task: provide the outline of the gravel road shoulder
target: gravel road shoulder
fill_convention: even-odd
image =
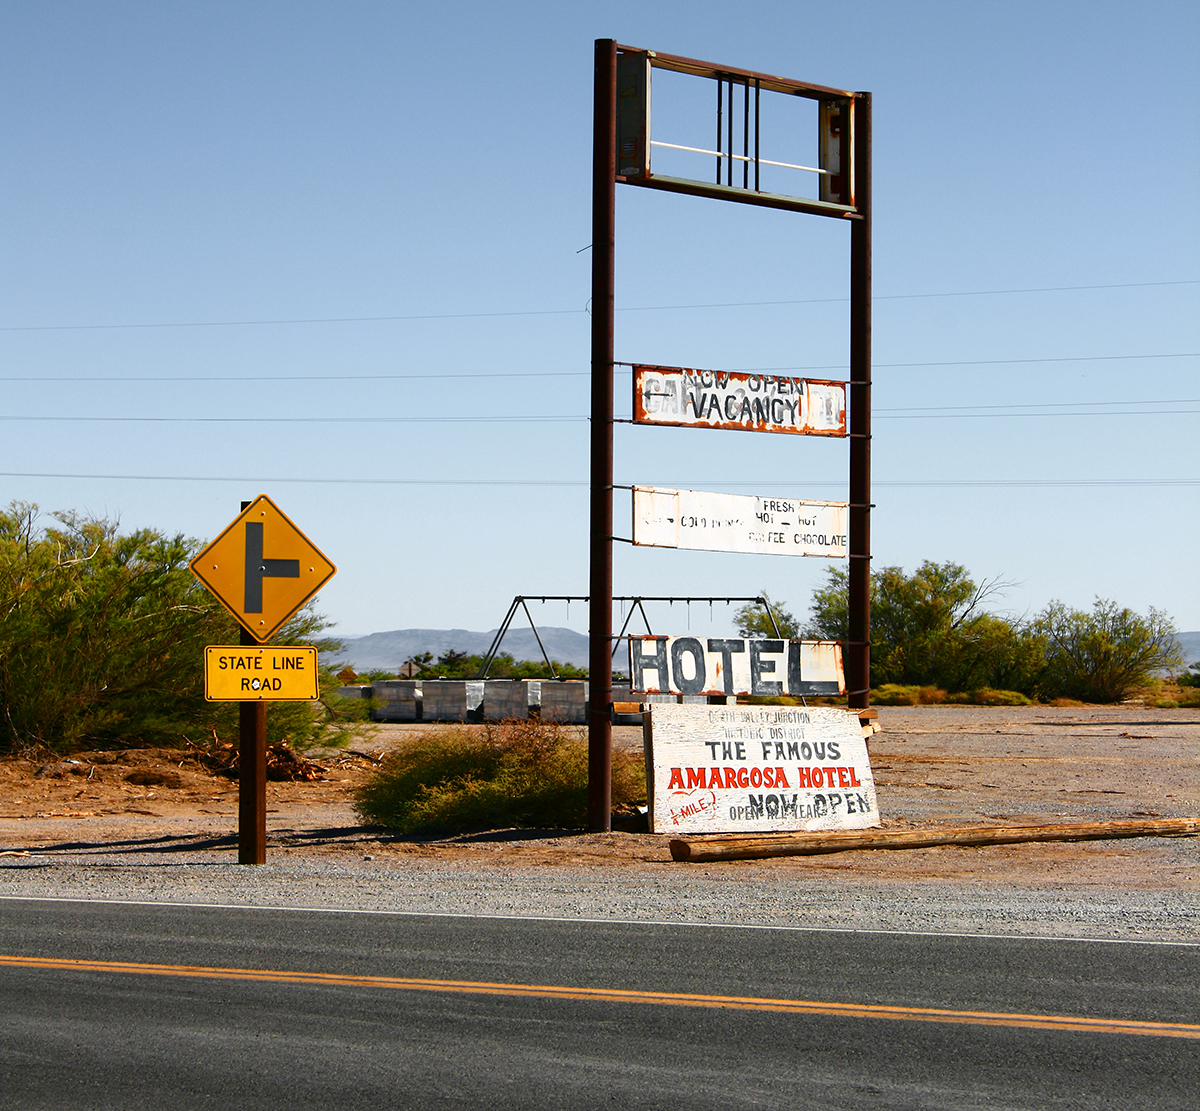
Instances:
[[[196,768],[167,766],[166,755],[127,754],[122,759],[143,765],[142,783],[121,763],[103,764],[98,755],[58,775],[15,760],[0,761],[0,896],[138,900],[434,913],[462,913],[809,927],[1125,938],[1200,942],[1200,838],[1152,838],[1081,843],[852,852],[813,857],[696,865],[670,863],[666,836],[520,831],[441,841],[402,840],[360,825],[351,805],[351,792],[370,772],[370,760],[344,754],[327,757],[323,782],[268,784],[269,864],[258,868],[238,867],[230,835],[236,831],[236,785]],[[1200,713],[1121,706],[1070,708],[881,707],[882,730],[869,745],[885,828],[1079,821],[1145,816],[1200,816]],[[375,753],[406,741],[414,727],[383,727],[355,747]],[[623,729],[615,743],[637,747],[640,731]]]

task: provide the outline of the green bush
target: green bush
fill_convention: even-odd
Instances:
[[[1183,661],[1171,619],[1153,608],[1144,617],[1111,601],[1097,600],[1091,612],[1072,610],[1055,601],[1030,620],[1013,620],[983,611],[983,603],[1005,585],[993,579],[977,584],[960,564],[925,561],[910,575],[899,567],[879,567],[871,572],[871,678],[901,704],[916,704],[905,691],[926,686],[956,692],[955,702],[974,701],[977,691],[1009,692],[1043,700],[1066,698],[1098,703],[1121,701],[1150,685],[1156,672],[1178,673]],[[845,569],[829,568],[825,584],[814,591],[805,637],[848,641],[848,575]]]
[[[1045,645],[1046,665],[1038,686],[1048,696],[1066,696],[1100,704],[1121,701],[1152,682],[1156,670],[1172,671],[1183,663],[1173,624],[1166,615],[1152,608],[1146,618],[1111,601],[1097,598],[1091,612],[1073,610],[1058,602],[1051,603],[1036,619],[1035,628]]]
[[[238,644],[238,625],[196,579],[187,566],[200,547],[197,541],[144,529],[122,535],[115,522],[65,512],[54,514],[52,527],[39,528],[37,506],[16,502],[0,515],[0,752],[42,747],[61,752],[71,749],[232,741],[237,737],[237,704],[206,702],[203,696],[203,650],[206,644]],[[270,740],[288,739],[299,750],[329,738],[336,714],[306,703],[276,703],[267,717]],[[325,623],[308,609],[292,620],[272,643],[311,643]],[[333,649],[336,641],[315,641],[319,649]]]
[[[1028,706],[1033,704],[1031,699],[1019,691],[1003,690],[988,688],[981,688],[971,691],[958,692],[948,695],[946,701],[952,704],[990,706]]]
[[[888,683],[871,691],[870,700],[873,705],[916,705],[919,701],[919,688],[914,685],[904,685]]]
[[[940,564],[926,560],[910,575],[899,567],[879,567],[871,573],[871,675],[880,686],[930,686],[955,691],[990,688],[1032,690],[1042,665],[1041,642],[1024,626],[983,611],[981,606],[1005,585],[993,579],[977,584],[963,566],[950,562]],[[825,585],[814,591],[809,622],[802,635],[819,639],[848,640],[848,573],[842,568],[829,568]]]
[[[485,670],[486,654],[471,654],[449,648],[434,661],[430,652],[421,653],[405,662],[415,664],[417,677],[467,678],[478,678]],[[544,661],[515,660],[511,654],[500,652],[487,664],[487,677],[494,679],[543,679],[552,677],[551,670]],[[553,677],[561,679],[588,679],[588,669],[553,660]],[[368,673],[377,678],[392,678],[389,673]]]
[[[490,723],[481,728],[448,727],[424,734],[390,754],[370,782],[359,790],[355,807],[364,820],[406,833],[448,833],[501,828],[581,828],[587,826],[587,743],[572,730],[557,723],[530,719]],[[645,768],[640,758],[620,751],[613,753],[612,798],[614,807],[645,801]]]

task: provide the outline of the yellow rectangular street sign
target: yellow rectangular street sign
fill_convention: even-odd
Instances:
[[[205,696],[208,701],[314,700],[318,697],[317,650],[312,647],[206,646],[205,651]]]

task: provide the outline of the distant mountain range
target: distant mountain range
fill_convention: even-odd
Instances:
[[[1185,661],[1189,666],[1200,661],[1200,630],[1176,634],[1183,649]]]
[[[498,630],[483,632],[460,629],[405,629],[374,633],[366,636],[344,638],[344,650],[337,656],[358,670],[384,669],[393,670],[415,655],[429,651],[435,660],[450,649],[475,655],[486,653]],[[540,626],[538,632],[551,660],[585,668],[588,664],[588,637],[565,627]],[[520,660],[541,661],[542,655],[532,630],[528,628],[510,628],[498,650]]]
[[[384,669],[394,670],[414,655],[429,651],[435,659],[450,649],[471,654],[485,654],[496,634],[496,629],[486,632],[465,630],[405,629],[344,638],[345,649],[338,655],[357,670]],[[588,637],[565,627],[543,626],[538,631],[546,650],[553,661],[588,667]],[[542,657],[532,630],[528,628],[509,628],[499,650],[519,660],[541,661]],[[1188,665],[1200,660],[1200,630],[1177,634]]]

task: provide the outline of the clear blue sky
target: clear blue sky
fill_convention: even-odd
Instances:
[[[320,606],[347,635],[403,627],[495,627],[515,593],[586,593],[591,79],[595,37],[875,94],[875,563],[957,560],[978,576],[1013,581],[1000,607],[1033,613],[1053,598],[1088,608],[1096,595],[1169,612],[1180,629],[1200,629],[1200,364],[1199,11],[1194,3],[710,3],[42,3],[0,11],[0,397],[0,498],[120,517],[122,522],[211,538],[257,493],[269,493],[340,567]],[[618,194],[617,358],[713,368],[828,368],[815,376],[841,377],[847,357],[848,228],[834,221],[620,187]],[[831,499],[845,497],[846,445],[791,437],[619,426],[616,481]],[[772,594],[802,615],[826,561],[616,547],[618,594]],[[668,140],[706,145],[709,89],[693,111],[686,82],[654,88]],[[691,629],[729,628],[729,612],[693,607]],[[587,627],[583,606],[538,612],[546,623]],[[656,632],[685,631],[688,613],[658,613]],[[773,135],[783,162],[808,139]],[[627,535],[628,503],[617,500],[617,532]]]

